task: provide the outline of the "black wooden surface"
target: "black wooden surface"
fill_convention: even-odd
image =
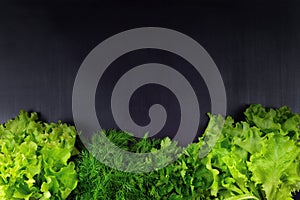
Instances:
[[[61,120],[72,124],[72,90],[75,77],[80,65],[89,52],[102,41],[111,36],[125,30],[139,27],[152,26],[170,28],[186,34],[199,42],[208,52],[214,60],[222,75],[226,89],[228,105],[227,114],[239,119],[243,117],[242,112],[246,106],[252,103],[260,103],[266,106],[275,107],[287,105],[295,112],[300,113],[300,11],[300,4],[295,1],[264,1],[264,3],[257,1],[198,1],[198,3],[163,1],[146,1],[142,3],[136,2],[112,1],[111,3],[96,1],[0,1],[0,122],[2,123],[18,114],[20,109],[41,112],[43,120],[52,121]],[[107,122],[107,128],[112,128]]]
[[[2,122],[16,115],[20,109],[40,111],[45,119],[53,121],[60,119],[64,121],[72,122],[71,99],[72,88],[77,71],[81,63],[89,52],[97,45],[105,39],[115,34],[128,29],[147,26],[156,26],[170,28],[185,33],[199,42],[209,53],[217,65],[222,75],[226,88],[228,99],[228,114],[239,117],[245,106],[251,103],[261,103],[267,106],[277,107],[283,105],[289,105],[294,112],[300,112],[300,92],[299,88],[300,62],[300,47],[299,4],[291,1],[287,3],[205,3],[201,4],[175,3],[146,3],[142,4],[136,3],[88,3],[40,3],[43,1],[2,1],[0,5],[0,111],[0,121]]]

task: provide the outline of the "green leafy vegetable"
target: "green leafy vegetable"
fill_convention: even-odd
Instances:
[[[6,124],[0,125],[0,199],[14,200],[15,199],[26,199],[30,200],[39,199],[66,199],[77,184],[77,175],[74,162],[68,162],[74,150],[76,132],[75,128],[59,122],[58,124],[53,123],[49,124],[39,122],[36,113],[29,113],[22,111],[14,120],[9,120]]]
[[[299,115],[291,112],[286,106],[276,110],[272,109],[266,109],[260,105],[252,105],[245,111],[246,121],[234,123],[232,119],[228,117],[222,130],[221,136],[212,150],[206,157],[211,157],[211,164],[212,168],[218,171],[218,187],[211,187],[212,191],[218,190],[218,192],[211,192],[211,198],[224,199],[238,199],[242,198],[275,200],[284,199],[292,199],[292,193],[300,190],[300,166],[299,129],[300,121]]]
[[[97,160],[94,155],[106,157],[105,162],[112,162],[116,165],[122,164],[123,160],[128,160],[123,156],[127,155],[118,154],[110,155],[111,150],[107,148],[99,136],[96,133],[93,138],[93,142],[91,145],[91,151],[90,153],[85,150],[84,149],[77,160],[77,168],[79,179],[79,184],[70,199],[142,199],[154,199],[149,196],[152,183],[156,182],[157,178],[156,174],[129,173],[117,170],[109,167]],[[139,153],[154,152],[158,149],[166,149],[172,145],[177,145],[171,142],[171,140],[167,138],[163,139],[156,139],[150,140],[147,136],[142,139],[137,140],[132,136],[127,133],[112,130],[101,132],[106,135],[108,139],[119,147],[125,150]],[[168,157],[168,151],[159,159],[155,160],[155,162],[163,162],[172,158],[171,154],[175,152],[170,152]],[[127,163],[128,167],[139,167],[140,163],[132,163]]]
[[[109,167],[95,159],[94,154],[106,156],[109,162],[122,162],[122,155],[109,154],[110,150],[106,148],[96,136],[91,145],[95,148],[89,153],[84,149],[76,161],[79,178],[79,184],[70,198],[86,200],[95,199],[115,199],[119,200],[144,199],[182,200],[180,199],[197,200],[201,199],[236,200],[248,199],[257,200],[275,200],[292,199],[292,195],[300,189],[300,154],[299,135],[300,115],[291,112],[287,107],[276,109],[267,109],[259,105],[252,105],[245,111],[246,121],[236,122],[229,116],[225,119],[221,116],[209,115],[210,121],[204,133],[197,142],[191,144],[183,150],[182,154],[177,160],[166,167],[147,173],[139,174],[122,172]],[[124,132],[109,131],[105,133],[110,140],[123,149],[133,152],[155,152],[166,146],[173,146],[178,152],[182,149],[168,138],[162,139],[145,139],[138,140]],[[159,159],[163,161],[170,160],[173,152],[167,152]]]

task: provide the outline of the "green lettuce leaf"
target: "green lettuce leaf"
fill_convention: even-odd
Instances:
[[[39,121],[36,113],[29,113],[22,111],[18,116],[4,124],[0,125],[0,199],[8,200],[23,199],[31,200],[40,199],[66,199],[71,192],[77,185],[77,175],[74,162],[69,162],[71,154],[74,150],[74,146],[76,137],[76,131],[74,127],[59,123],[46,124]]]
[[[299,171],[300,164],[299,160],[300,150],[293,141],[289,140],[289,138],[276,135],[269,133],[264,140],[265,145],[263,146],[262,151],[252,155],[248,163],[249,169],[253,175],[251,179],[257,184],[262,184],[267,199],[292,199],[292,195],[291,192],[300,188],[295,187],[300,182]]]

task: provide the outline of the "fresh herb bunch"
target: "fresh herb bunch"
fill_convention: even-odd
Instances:
[[[92,152],[82,151],[76,162],[79,176],[79,183],[71,198],[76,199],[115,199],[120,200],[145,199],[219,199],[236,200],[240,199],[271,200],[292,199],[292,194],[300,190],[300,155],[299,134],[300,116],[291,112],[286,106],[279,109],[267,109],[259,105],[252,105],[245,111],[246,121],[236,122],[230,117],[224,118],[220,116],[209,115],[210,120],[207,128],[198,142],[190,144],[176,161],[164,168],[141,174],[123,172],[110,168],[96,159],[93,155],[99,154],[99,142],[95,138],[91,145],[95,147]],[[151,140],[146,138],[138,140],[124,132],[108,131],[105,133],[109,139],[123,149],[134,152],[148,152],[159,149],[164,145],[173,145],[178,152],[182,149],[168,138]],[[119,155],[113,155],[109,158],[114,162],[122,161]],[[171,159],[171,154],[166,154],[163,159]],[[103,157],[107,152],[102,149]]]
[[[43,200],[48,199],[66,199],[77,184],[77,175],[74,162],[69,162],[70,157],[74,151],[74,147],[76,135],[76,131],[74,127],[60,123],[42,123],[38,120],[37,113],[29,113],[22,111],[17,117],[0,126],[0,199],[9,200],[14,200],[21,199],[32,200],[39,199]]]
[[[79,184],[70,199],[82,199],[80,200],[95,199],[152,199],[149,194],[152,183],[156,181],[157,177],[156,174],[130,173],[117,170],[107,166],[96,159],[94,155],[107,157],[107,162],[112,162],[117,165],[125,159],[122,154],[115,155],[110,155],[110,149],[107,149],[100,136],[95,133],[91,147],[91,153],[84,149],[76,160],[79,179]],[[143,153],[152,152],[158,149],[169,147],[173,145],[176,149],[179,153],[180,148],[176,147],[176,143],[171,143],[170,138],[160,139],[151,139],[147,138],[147,134],[143,139],[138,140],[131,135],[127,133],[114,130],[109,131],[104,131],[98,134],[105,134],[108,139],[116,145],[124,150],[139,153]],[[135,165],[140,163],[128,163],[128,166],[139,167]],[[172,159],[171,155],[175,151],[171,151],[168,159],[164,160]],[[164,156],[168,155],[167,151]]]

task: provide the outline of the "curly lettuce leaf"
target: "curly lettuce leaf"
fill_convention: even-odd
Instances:
[[[74,149],[76,134],[75,128],[61,123],[53,123],[49,124],[38,121],[37,113],[28,113],[22,110],[19,115],[13,119],[9,120],[6,124],[0,125],[0,198],[5,200],[24,199],[32,200],[39,199],[66,199],[69,194],[77,186],[77,174],[75,170],[75,166],[73,162],[68,162]]]
[[[254,104],[248,107],[245,112],[246,120],[251,126],[255,126],[259,128],[262,132],[267,133],[273,132],[274,133],[279,133],[283,135],[288,135],[291,139],[295,141],[299,140],[300,132],[299,125],[300,127],[300,115],[295,113],[292,113],[288,107],[284,106],[280,108],[275,110],[271,108],[272,109],[267,109],[262,106],[263,105],[258,104]]]
[[[294,142],[287,137],[283,137],[278,135],[268,134],[264,141],[265,145],[263,146],[262,151],[252,155],[248,163],[249,169],[253,174],[251,179],[257,184],[261,184],[265,192],[267,199],[292,199],[291,191],[298,190],[300,189],[296,187],[300,181],[299,172],[299,168],[300,160],[298,159],[300,154],[300,149],[296,146]]]

